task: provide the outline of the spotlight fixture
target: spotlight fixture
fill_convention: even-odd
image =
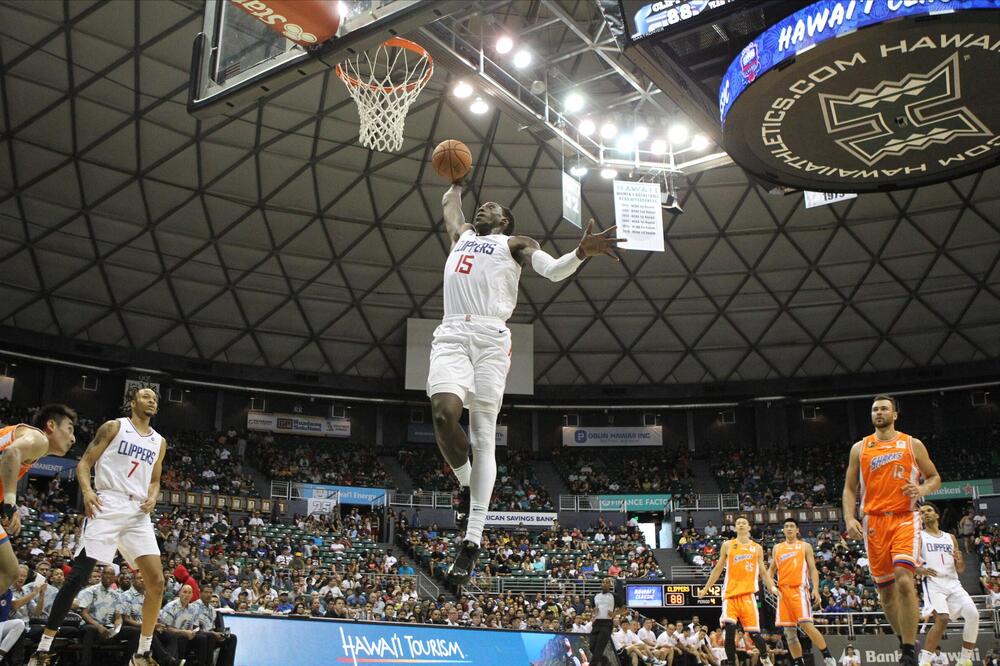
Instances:
[[[514,66],[519,69],[523,69],[527,67],[531,64],[533,58],[531,52],[522,48],[514,55],[513,62]]]
[[[570,169],[570,174],[575,177],[580,178],[588,173],[588,168],[584,166],[580,165],[576,165]]]
[[[583,96],[576,92],[571,92],[566,98],[564,104],[564,109],[570,113],[575,113],[581,110],[584,105],[584,100]]]
[[[697,134],[692,138],[691,146],[694,150],[699,151],[705,150],[710,145],[710,141],[705,135],[701,134]]]
[[[473,87],[464,81],[457,82],[452,91],[455,97],[460,98],[466,98],[471,96],[473,92]]]
[[[681,124],[676,124],[671,126],[668,133],[668,138],[671,144],[675,146],[680,145],[686,142],[688,138],[688,131],[687,127]]]
[[[651,142],[650,151],[655,155],[662,155],[666,153],[667,148],[667,144],[665,140],[661,139],[656,139]]]
[[[501,54],[505,54],[511,51],[513,47],[513,40],[508,36],[504,35],[499,38],[496,43],[496,49],[497,53]]]
[[[593,120],[589,118],[584,118],[580,123],[578,129],[581,134],[585,136],[590,136],[594,133],[596,128]]]
[[[635,147],[635,142],[632,136],[628,134],[623,134],[617,138],[616,149],[621,152],[631,152]]]
[[[617,126],[610,122],[605,122],[607,123],[603,124],[600,130],[601,137],[605,139],[610,139],[614,138],[617,134],[618,131]]]
[[[471,112],[479,115],[484,114],[489,111],[489,106],[487,102],[480,97],[477,97],[475,101],[471,104],[469,108]]]
[[[643,125],[639,125],[634,128],[633,132],[633,136],[637,144],[638,143],[644,141],[648,137],[649,133],[647,127]]]
[[[617,170],[609,168],[603,168],[600,173],[601,177],[608,180],[614,179],[618,174]]]

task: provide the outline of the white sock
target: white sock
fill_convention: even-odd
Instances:
[[[151,635],[149,636],[141,635],[138,644],[137,650],[137,654],[141,655],[147,653],[151,651],[151,644],[153,636]]]
[[[486,517],[497,474],[497,467],[495,457],[495,436],[497,413],[473,408],[470,412],[470,442],[473,453],[472,460],[472,472],[470,482],[470,512],[465,539],[480,546]]]
[[[54,637],[47,634],[43,633],[38,646],[37,650],[40,652],[47,652],[50,650]]]
[[[923,665],[930,664],[932,660],[933,653],[925,649],[921,649],[919,656],[919,664]]]
[[[973,650],[969,648],[961,647],[961,656],[963,660],[973,660],[974,656],[973,654]]]
[[[467,460],[466,463],[459,467],[453,469],[453,473],[458,480],[461,487],[468,487],[470,484],[470,480],[472,472],[472,466],[470,460]]]

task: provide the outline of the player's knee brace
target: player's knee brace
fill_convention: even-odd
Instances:
[[[754,645],[760,653],[762,658],[766,658],[768,654],[767,646],[764,641],[759,632],[748,632]]]
[[[798,635],[797,631],[795,627],[784,627],[784,633],[785,639],[788,645],[797,644],[799,643]]]
[[[72,562],[72,570],[65,580],[64,584],[57,594],[53,602],[46,627],[52,630],[57,630],[70,609],[77,595],[87,583],[93,570],[97,563],[95,559],[87,556],[84,549]]]
[[[978,637],[979,627],[979,612],[974,606],[966,604],[962,608],[961,615],[964,621],[963,632],[963,641],[970,643],[975,643]]]

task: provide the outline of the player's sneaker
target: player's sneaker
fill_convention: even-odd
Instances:
[[[469,579],[477,561],[480,548],[481,547],[470,541],[463,541],[455,560],[449,569],[447,575],[447,581],[451,584],[457,586],[464,585]]]
[[[831,656],[829,657],[825,657],[823,658],[824,666],[837,666],[837,663],[835,658]]]
[[[973,666],[973,661],[970,659],[960,659],[956,661],[956,666]]]
[[[36,651],[29,660],[28,666],[53,666],[56,662],[56,655],[52,652],[46,652]]]
[[[152,656],[150,652],[145,652],[147,653],[133,655],[129,663],[129,666],[158,666],[158,664]]]
[[[763,666],[773,666],[773,664],[770,658],[761,658],[759,663]]]

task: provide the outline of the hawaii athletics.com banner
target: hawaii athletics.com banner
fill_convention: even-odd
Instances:
[[[647,427],[562,427],[562,445],[568,447],[600,447],[617,446],[621,447],[638,446],[662,447],[662,426],[649,426]]]
[[[262,431],[278,433],[324,437],[345,438],[351,437],[351,419],[337,419],[311,416],[249,412],[247,419],[247,429],[251,431]]]
[[[405,664],[499,666],[538,664],[573,664],[589,641],[589,635],[458,628],[427,625],[361,622],[321,619],[305,619],[236,615],[226,615],[225,623],[239,638],[235,662],[236,666],[286,666],[290,663],[309,665],[342,664],[356,666],[376,664]]]

